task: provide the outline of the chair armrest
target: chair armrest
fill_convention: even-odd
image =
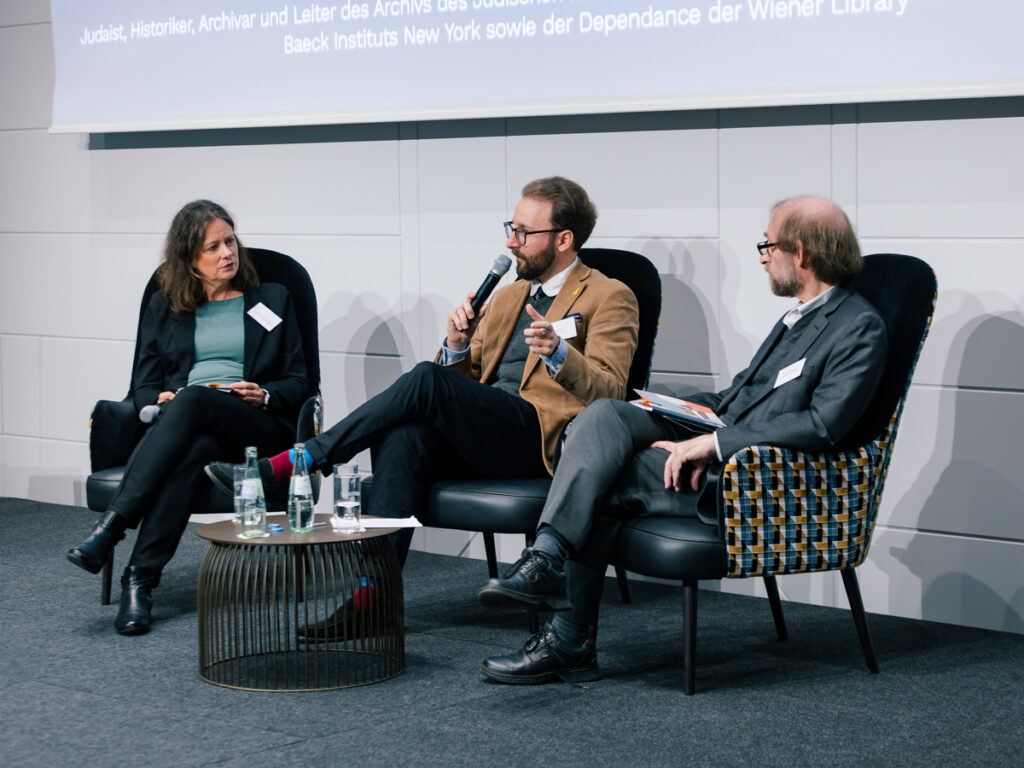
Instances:
[[[120,401],[101,400],[96,403],[90,418],[90,435],[89,439],[91,466],[93,472],[124,465],[127,461],[143,430],[143,426],[137,416],[133,402],[130,398]]]
[[[323,427],[323,396],[318,393],[306,399],[301,407],[296,425],[296,442],[302,442],[320,434]]]
[[[832,570],[858,565],[866,556],[875,519],[874,484],[880,479],[878,442],[856,449],[828,454],[809,454],[769,445],[750,446],[729,457],[722,468],[718,491],[718,503],[729,562],[729,577],[744,577]]]

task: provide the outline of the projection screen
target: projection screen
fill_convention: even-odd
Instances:
[[[1024,94],[1024,56],[1019,38],[1024,26],[1024,2],[1017,0],[744,0],[346,0],[342,2],[285,2],[281,0],[51,0],[56,71],[52,131],[94,132],[420,120],[950,98]]]

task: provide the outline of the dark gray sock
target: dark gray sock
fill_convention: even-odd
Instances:
[[[570,546],[567,540],[550,525],[544,524],[539,530],[532,548],[545,556],[556,570],[560,571],[564,569],[564,565],[570,551]]]
[[[589,636],[589,628],[584,626],[578,625],[572,622],[568,618],[568,612],[557,612],[550,623],[555,633],[562,642],[568,645],[579,647],[586,641]]]

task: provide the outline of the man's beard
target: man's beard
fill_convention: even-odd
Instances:
[[[770,276],[769,277],[771,291],[776,295],[782,297],[792,297],[797,296],[803,286],[802,282],[794,275],[779,277],[778,279]]]
[[[778,276],[774,276],[769,272],[769,279],[771,291],[776,295],[782,297],[796,297],[804,286],[791,262],[787,262],[785,267]]]
[[[545,273],[555,260],[556,252],[553,238],[549,238],[547,246],[533,257],[526,257],[517,249],[512,249],[512,254],[523,261],[522,266],[517,259],[517,275],[519,279],[535,280]]]

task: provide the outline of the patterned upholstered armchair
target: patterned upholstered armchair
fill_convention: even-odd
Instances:
[[[717,505],[719,526],[708,525],[696,519],[640,517],[622,526],[617,543],[616,563],[632,572],[683,581],[684,659],[684,687],[687,695],[695,691],[697,583],[702,579],[763,577],[779,639],[787,638],[776,575],[840,570],[867,665],[873,673],[878,670],[854,568],[866,559],[910,379],[932,318],[937,285],[931,268],[917,258],[891,254],[866,256],[864,269],[852,286],[878,309],[887,326],[891,348],[881,384],[863,416],[835,453],[810,455],[769,445],[750,446],[727,458],[718,477],[708,480],[717,484],[717,493],[707,494]]]

